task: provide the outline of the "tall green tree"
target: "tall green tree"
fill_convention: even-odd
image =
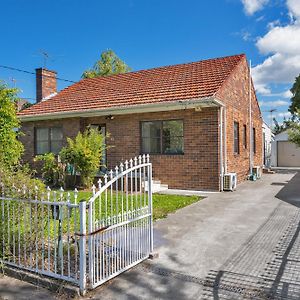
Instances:
[[[109,75],[125,73],[131,71],[131,68],[127,66],[127,64],[120,59],[112,50],[108,50],[103,52],[102,51],[100,59],[95,63],[92,69],[87,70],[82,74],[82,78],[93,78],[103,76],[107,76]]]
[[[23,146],[21,142],[17,140],[18,134],[17,129],[21,126],[16,114],[17,112],[16,102],[18,99],[17,94],[18,90],[14,88],[10,88],[2,82],[0,82],[0,163],[8,167],[12,167],[17,165],[23,152]]]
[[[299,147],[300,147],[300,109],[296,109],[295,114],[296,121],[292,123],[292,124],[289,130],[288,131],[289,140],[294,143]]]
[[[291,103],[289,109],[289,111],[294,117],[297,112],[297,109],[300,109],[300,73],[296,78],[294,83],[291,89],[290,90],[292,94]]]

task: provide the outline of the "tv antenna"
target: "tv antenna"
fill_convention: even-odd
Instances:
[[[277,111],[278,110],[274,108],[269,110],[263,111],[264,112],[268,112],[270,115],[270,124],[269,125],[271,129],[273,126],[273,113]]]
[[[43,50],[40,50],[40,52],[43,57],[43,68],[46,68],[47,62],[50,58],[50,57],[49,53]]]

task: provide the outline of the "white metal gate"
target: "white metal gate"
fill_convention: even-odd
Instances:
[[[99,180],[98,192],[94,186],[93,192],[93,196],[88,202],[88,227],[87,231],[88,243],[88,278],[90,287],[94,288],[114,277],[147,258],[153,250],[152,202],[152,166],[149,160],[149,155],[143,155],[122,163],[109,173],[109,176],[105,175],[103,182]]]

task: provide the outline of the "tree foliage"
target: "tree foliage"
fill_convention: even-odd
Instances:
[[[14,88],[9,88],[4,84],[0,82],[0,163],[8,167],[12,167],[17,165],[23,152],[23,146],[21,142],[17,140],[18,134],[17,129],[21,126],[16,114],[17,112],[16,101],[18,100],[17,95],[18,90]]]
[[[277,118],[273,118],[274,123],[275,125],[273,129],[272,130],[275,135],[276,135],[292,127],[293,125],[296,121],[297,117],[295,115],[293,119],[291,118],[288,119],[284,118],[282,123],[280,125],[279,122],[275,119]]]
[[[37,161],[41,161],[43,162],[42,171],[42,177],[48,185],[49,184],[54,187],[57,186],[65,186],[65,166],[57,159],[53,153],[48,153],[41,155],[37,155],[34,160]]]
[[[83,133],[78,133],[74,140],[69,138],[67,140],[68,145],[61,150],[60,155],[62,162],[72,165],[76,172],[80,172],[81,178],[81,182],[84,187],[89,187],[93,182],[93,180],[99,170],[102,155],[105,148],[103,141],[104,141],[104,137],[98,130],[94,129],[88,129]]]
[[[295,111],[295,115],[297,119],[297,121],[293,122],[293,123],[288,131],[289,140],[294,143],[299,147],[300,147],[300,113],[300,109],[298,109]]]
[[[92,69],[87,70],[82,74],[82,78],[93,78],[102,76],[106,76],[115,74],[119,74],[128,72],[132,69],[125,64],[112,50],[108,50],[103,52],[102,51],[100,58],[95,64]]]
[[[291,89],[290,90],[292,94],[291,103],[289,109],[290,113],[294,116],[300,108],[300,73],[296,78],[294,83]]]

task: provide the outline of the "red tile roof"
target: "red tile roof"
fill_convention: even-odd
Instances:
[[[246,56],[243,54],[184,64],[162,67],[116,75],[81,80],[63,90],[53,97],[49,99],[36,104],[29,108],[19,112],[18,116],[34,116],[62,112],[75,112],[87,110],[98,110],[111,108],[124,107],[135,105],[176,101],[177,100],[183,100],[204,98],[213,96],[218,90],[236,66]]]

